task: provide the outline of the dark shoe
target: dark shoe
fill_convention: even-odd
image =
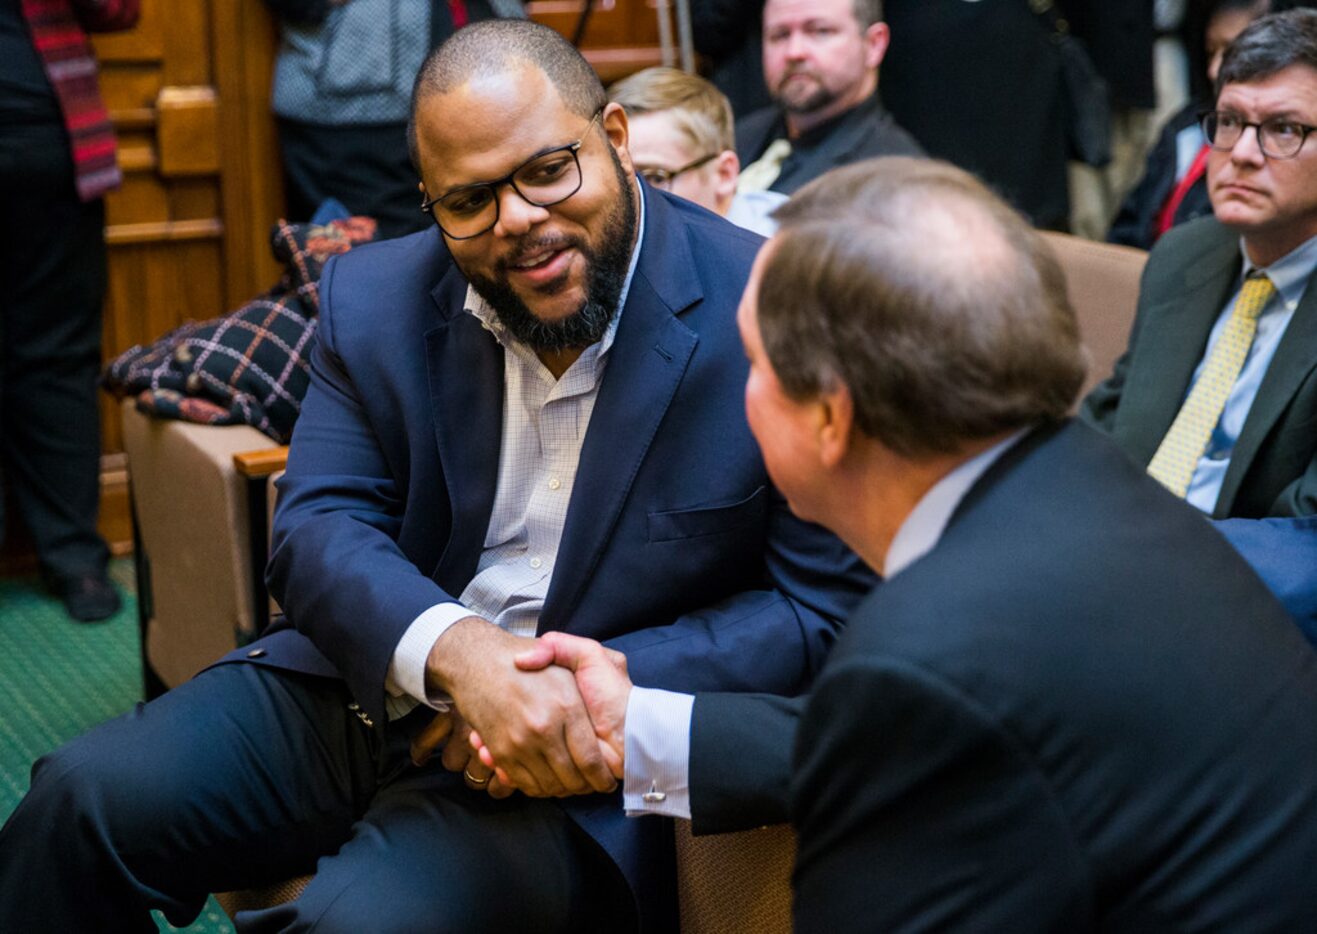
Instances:
[[[78,622],[93,622],[108,619],[120,609],[121,601],[116,590],[104,573],[88,573],[79,576],[63,579],[56,584],[55,590],[63,602],[69,616]]]

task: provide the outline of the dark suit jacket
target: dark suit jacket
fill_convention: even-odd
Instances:
[[[884,111],[876,94],[854,108],[805,134],[793,143],[793,151],[783,163],[781,173],[770,189],[788,195],[831,169],[869,158],[884,156],[923,156],[923,151],[917,142]],[[774,139],[785,138],[786,130],[782,111],[774,105],[754,112],[736,122],[735,132],[738,156],[743,168],[760,157]]]
[[[833,933],[912,930],[1033,931],[1307,931],[1317,916],[1317,887],[1310,885],[1317,844],[1317,657],[1261,582],[1200,514],[1168,494],[1089,427],[1073,422],[1037,431],[1004,454],[967,493],[934,550],[879,587],[853,615],[806,703],[716,695],[696,698],[690,783],[697,830],[728,829],[716,819],[721,804],[749,796],[767,806],[761,814],[738,813],[741,826],[780,816],[784,782],[799,835],[795,909],[797,931]],[[783,764],[796,734],[793,768]]]
[[[1081,416],[1110,433],[1131,458],[1146,467],[1178,413],[1196,367],[1204,355],[1212,326],[1235,288],[1241,267],[1239,236],[1209,216],[1170,230],[1155,246],[1143,273],[1139,303],[1128,350],[1117,362],[1111,377],[1091,391],[1081,406]],[[1217,518],[1309,515],[1317,512],[1317,290],[1310,286],[1286,329],[1236,443],[1213,516]]]
[[[636,683],[683,690],[801,690],[810,680],[847,612],[872,584],[872,577],[831,534],[795,519],[769,480],[745,420],[742,398],[747,366],[734,323],[735,308],[760,239],[685,201],[648,189],[644,243],[588,430],[540,630],[564,630],[608,642],[626,653]],[[342,677],[369,716],[383,723],[385,673],[398,640],[416,616],[432,604],[456,600],[476,571],[494,501],[502,431],[504,351],[463,305],[467,285],[434,230],[346,253],[328,264],[321,282],[319,342],[312,356],[312,382],[297,424],[278,504],[268,581],[291,622],[256,644],[261,664]],[[616,858],[651,918],[673,901],[662,855],[672,847],[666,821],[625,821],[616,795],[566,801],[565,808]],[[246,660],[250,646],[229,659]]]

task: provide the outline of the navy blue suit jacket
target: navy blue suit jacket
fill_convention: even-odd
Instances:
[[[794,517],[770,483],[745,419],[742,399],[747,367],[734,323],[735,310],[760,239],[686,202],[647,189],[644,242],[582,450],[555,571],[538,627],[600,639],[626,652],[635,683],[678,690],[802,692],[850,609],[874,582],[858,560],[831,535]],[[371,718],[384,718],[384,681],[396,643],[413,620],[432,604],[456,600],[476,571],[495,496],[503,412],[503,351],[477,319],[462,309],[467,284],[435,230],[355,250],[328,263],[322,280],[319,342],[312,356],[312,382],[297,424],[277,509],[268,582],[289,620],[259,643],[261,664],[342,677]],[[616,859],[650,917],[672,904],[666,861],[671,835],[665,821],[624,819],[617,794],[565,801],[564,806]]]

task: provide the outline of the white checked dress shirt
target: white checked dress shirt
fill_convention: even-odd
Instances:
[[[386,680],[388,710],[391,720],[407,714],[420,702],[440,711],[448,709],[448,698],[425,693],[425,665],[431,649],[446,629],[462,618],[475,614],[518,636],[534,637],[557,557],[581,451],[643,242],[644,209],[642,192],[637,237],[615,315],[601,340],[591,346],[556,380],[532,350],[507,333],[491,307],[469,286],[464,309],[478,318],[504,349],[503,431],[494,504],[476,574],[455,603],[438,603],[413,620],[395,648]]]

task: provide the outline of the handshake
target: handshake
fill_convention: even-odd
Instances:
[[[427,667],[427,685],[452,695],[453,708],[439,714],[411,740],[411,759],[422,766],[441,748],[441,763],[452,772],[462,771],[467,786],[502,799],[517,790],[534,797],[555,797],[613,791],[623,776],[625,718],[631,687],[625,656],[592,640],[552,631],[534,640],[509,635],[477,617],[457,622],[437,643]]]

